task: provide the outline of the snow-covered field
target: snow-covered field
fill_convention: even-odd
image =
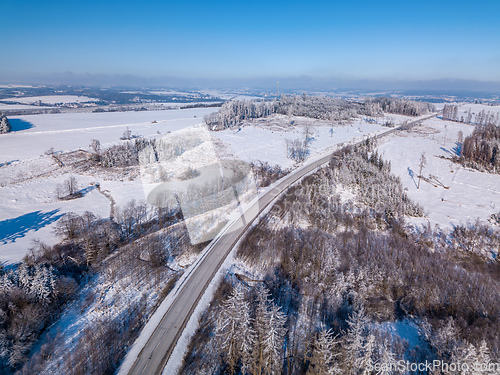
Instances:
[[[462,167],[450,160],[457,150],[458,131],[462,131],[464,138],[472,133],[475,126],[433,118],[414,128],[411,133],[401,132],[384,139],[378,149],[385,159],[392,162],[392,172],[401,177],[402,182],[407,190],[410,198],[424,207],[426,217],[421,219],[412,219],[414,223],[425,224],[429,222],[433,227],[437,224],[444,229],[451,229],[455,225],[473,222],[478,218],[483,221],[487,220],[490,215],[500,211],[500,176]],[[417,190],[421,155],[425,152],[426,163],[422,171],[422,176],[428,177],[433,184],[422,180]],[[480,105],[475,105],[474,111],[486,110],[499,107],[491,107]],[[468,105],[460,107],[468,111]]]
[[[40,102],[46,104],[60,104],[79,103],[96,102],[101,100],[85,96],[67,95],[49,95],[47,96],[25,97],[15,97],[3,99],[1,100],[8,101],[29,104]]]
[[[40,109],[40,106],[31,105],[21,104],[14,104],[0,103],[0,110],[8,110],[27,109]],[[49,108],[54,108],[46,106],[42,108],[44,108],[48,109]]]
[[[466,120],[469,109],[474,116],[484,110],[486,112],[491,111],[489,112],[495,113],[495,115],[500,112],[500,105],[496,105],[494,106],[481,104],[469,103],[457,103],[459,106],[458,113],[458,117],[459,121],[462,116]]]
[[[76,113],[17,116],[9,117],[14,132],[0,136],[0,163],[15,160],[20,160],[39,156],[53,146],[56,151],[67,151],[82,148],[87,148],[92,139],[99,139],[102,145],[118,143],[120,138],[128,126],[132,133],[147,137],[190,126],[202,122],[204,115],[213,112],[214,108],[202,109],[193,109],[157,111],[94,113]],[[16,131],[17,127],[24,130]]]
[[[91,181],[101,183],[102,189],[110,191],[118,206],[123,206],[132,199],[145,200],[144,190],[140,179],[121,178],[116,180],[92,176],[76,176],[80,189],[90,189],[83,198],[67,201],[58,201],[55,194],[56,186],[74,174],[59,168],[55,161],[49,156],[43,155],[44,151],[52,147],[57,151],[68,151],[82,148],[87,149],[92,138],[100,139],[104,145],[122,142],[119,138],[128,126],[133,133],[138,133],[144,136],[154,136],[159,131],[164,133],[186,127],[201,122],[204,114],[212,109],[188,109],[190,110],[114,113],[84,113],[11,117],[14,127],[16,119],[31,123],[31,129],[0,135],[0,262],[16,262],[22,259],[31,245],[32,240],[38,239],[49,244],[56,244],[59,240],[53,232],[56,220],[69,211],[81,214],[88,210],[103,217],[109,216],[110,208],[110,201],[90,185]]]
[[[120,138],[127,127],[133,133],[145,137],[175,135],[177,130],[188,128],[196,129],[202,125],[204,115],[215,111],[212,107],[180,110],[129,112],[51,114],[11,117],[15,131],[17,120],[24,124],[24,129],[0,136],[0,262],[17,262],[26,254],[34,239],[39,239],[48,244],[55,244],[59,240],[53,232],[57,219],[69,211],[81,214],[87,210],[106,218],[110,211],[110,201],[93,186],[98,182],[103,190],[108,190],[118,206],[123,206],[131,200],[146,200],[145,187],[138,172],[127,174],[112,174],[88,172],[80,176],[68,167],[61,168],[51,156],[43,154],[53,146],[56,153],[82,149],[87,150],[92,139],[99,139],[103,148],[122,142]],[[239,131],[229,130],[208,133],[209,139],[194,150],[187,152],[169,167],[174,176],[176,169],[185,169],[190,160],[195,167],[204,160],[213,159],[215,153],[218,158],[237,159],[249,162],[258,160],[293,168],[294,162],[287,158],[286,140],[304,139],[304,128],[310,126],[310,146],[308,159],[313,158],[340,144],[388,129],[359,118],[349,125],[335,126],[323,121],[274,115],[269,121],[257,121],[242,127]],[[80,189],[87,189],[83,198],[67,201],[56,200],[56,186],[75,174]],[[396,123],[408,119],[402,116],[388,115]],[[294,126],[289,125],[294,120]]]
[[[359,118],[349,125],[332,127],[328,122],[305,118],[300,118],[277,115],[269,119],[254,121],[252,126],[244,126],[239,130],[227,129],[214,134],[227,146],[229,151],[237,158],[249,162],[258,161],[267,162],[272,165],[277,164],[284,168],[291,167],[295,164],[291,159],[287,158],[286,140],[305,139],[304,128],[310,126],[311,133],[309,151],[309,158],[314,157],[329,150],[336,145],[366,136],[370,134],[375,134],[388,129],[380,125],[368,123]],[[289,125],[291,121],[295,121],[293,126]]]

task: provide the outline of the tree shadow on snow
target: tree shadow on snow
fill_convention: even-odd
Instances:
[[[20,119],[9,119],[9,122],[11,126],[11,132],[15,132],[30,129],[34,127],[35,126],[31,123]]]
[[[92,185],[77,191],[79,192],[75,193],[81,196],[84,196],[89,193],[96,189],[97,189],[97,187],[93,185]]]
[[[443,147],[440,147],[441,150],[451,155],[452,156],[455,154],[451,151]]]
[[[458,142],[455,142],[455,148],[454,146],[452,150],[456,155],[457,156],[461,156],[462,148],[463,147],[462,143]]]
[[[407,167],[407,168],[409,175],[412,179],[415,185],[416,188],[418,186],[416,181],[415,180],[415,174],[411,168],[409,167]]]
[[[0,244],[4,244],[14,242],[19,238],[25,237],[26,233],[32,230],[36,231],[58,220],[63,214],[58,215],[59,209],[48,212],[36,211],[11,219],[0,221]]]

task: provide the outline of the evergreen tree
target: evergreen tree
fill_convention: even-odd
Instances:
[[[273,303],[271,303],[265,315],[265,322],[266,330],[263,343],[263,348],[264,372],[272,374],[277,374],[282,372],[283,358],[283,347],[286,331],[285,327],[286,319],[286,315],[281,310],[281,308]]]
[[[0,134],[5,133],[7,133],[11,131],[11,126],[7,118],[0,112]]]
[[[261,284],[257,289],[257,304],[255,314],[254,328],[255,334],[255,338],[253,350],[254,364],[254,374],[261,374],[264,358],[264,341],[267,327],[266,326],[266,316],[268,309],[270,295],[268,289]]]
[[[245,299],[243,288],[239,284],[233,291],[229,298],[223,302],[221,311],[218,317],[216,332],[219,342],[219,347],[224,358],[228,366],[229,373],[234,374],[239,361],[242,360],[242,367],[248,368],[250,355],[250,349],[252,346],[254,334],[250,326],[250,312],[249,303]]]
[[[372,334],[370,334],[367,339],[365,344],[363,348],[363,356],[360,363],[361,370],[363,375],[371,374],[370,368],[372,368],[378,361],[374,361],[374,357],[376,352],[377,346],[376,337]]]
[[[323,328],[317,334],[314,341],[312,355],[307,374],[316,375],[321,375],[340,374],[341,371],[338,365],[335,361],[336,354],[334,352],[335,347],[338,343],[331,329],[327,330]]]
[[[347,322],[348,328],[346,335],[344,337],[343,350],[344,348],[344,359],[346,367],[346,373],[351,374],[357,374],[361,367],[361,360],[363,357],[363,345],[366,328],[368,321],[363,308],[358,309],[360,310],[354,312]]]

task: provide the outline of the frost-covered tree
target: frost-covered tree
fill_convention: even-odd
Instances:
[[[270,296],[268,289],[261,284],[257,289],[257,303],[255,313],[254,328],[255,334],[255,338],[253,350],[254,362],[254,373],[260,374],[262,371],[263,360],[264,340],[266,332],[266,316],[268,308]]]
[[[147,218],[147,204],[143,201],[135,202],[137,201],[133,200],[127,203],[124,208],[117,208],[115,214],[115,219],[119,226],[121,230],[122,235],[125,239],[130,240],[134,234],[140,234],[142,224],[146,222]]]
[[[4,116],[2,112],[0,112],[0,134],[5,133],[7,133],[11,131],[11,126],[7,118],[7,117]]]
[[[47,301],[49,297],[53,292],[55,288],[56,281],[57,279],[52,266],[47,267],[37,264],[34,269],[30,292],[33,295],[39,300],[43,301]]]
[[[363,355],[360,361],[360,365],[363,375],[371,374],[370,368],[372,368],[378,362],[376,358],[377,347],[377,343],[376,338],[373,334],[369,334],[367,338],[365,343],[363,347]]]
[[[335,352],[335,347],[339,342],[334,335],[332,330],[327,330],[323,327],[316,335],[313,346],[312,354],[307,374],[315,375],[340,374],[341,370],[336,361],[337,354]]]
[[[466,166],[476,168],[481,170],[485,169],[494,173],[500,172],[500,126],[489,124],[485,125],[477,125],[471,135],[465,138],[462,149],[460,161]]]
[[[281,311],[279,306],[276,306],[270,298],[270,294],[267,288],[260,284],[257,291],[254,327],[255,338],[252,350],[253,358],[253,374],[270,373],[280,373],[283,362],[283,347],[286,331],[285,327],[286,319],[286,315]]]
[[[443,120],[456,121],[458,121],[458,105],[446,104],[445,103],[443,110],[443,114],[442,116]]]
[[[471,124],[472,122],[472,114],[471,109],[470,107],[467,113],[467,116],[465,121],[467,124]]]
[[[287,157],[295,161],[300,162],[305,160],[308,154],[308,143],[299,139],[291,140],[286,140],[287,153]]]
[[[482,340],[480,345],[477,351],[478,355],[477,356],[477,360],[478,364],[484,368],[488,369],[491,362],[490,350],[485,340]],[[485,374],[490,372],[486,370],[482,372]]]
[[[264,323],[266,327],[263,344],[263,368],[266,373],[281,373],[283,364],[283,347],[286,331],[285,325],[287,317],[281,310],[281,308],[273,303],[270,303],[264,318],[265,319]]]
[[[370,100],[379,104],[379,108],[384,112],[389,113],[400,114],[410,116],[419,116],[424,115],[430,112],[434,112],[435,108],[433,104],[426,102],[421,102],[406,100],[398,98],[384,97],[376,98]]]
[[[0,276],[0,293],[9,293],[14,289],[15,285],[11,278],[9,274],[5,273]]]
[[[378,373],[381,375],[391,375],[397,373],[395,363],[396,365],[396,357],[394,353],[391,348],[389,341],[386,339],[384,339],[382,345],[379,346],[379,362],[381,365],[381,371]]]
[[[64,182],[68,195],[74,195],[78,190],[78,184],[76,178],[73,176],[71,176]]]
[[[361,367],[361,362],[363,358],[363,350],[366,333],[366,328],[368,321],[363,306],[359,310],[355,311],[347,321],[348,329],[346,334],[343,338],[344,364],[346,368],[346,373],[351,374],[357,374]]]
[[[457,345],[458,339],[458,330],[454,320],[451,316],[444,325],[432,331],[429,330],[429,339],[430,343],[436,351],[437,355],[442,358],[448,358],[451,356]]]
[[[50,298],[56,289],[57,280],[57,276],[52,265],[43,265],[38,263],[33,266],[29,266],[23,262],[18,266],[17,272],[12,272],[2,275],[0,282],[4,292],[11,292],[16,286],[20,288],[32,299],[45,303],[50,302]]]
[[[253,344],[254,337],[254,333],[251,327],[250,308],[249,302],[245,300],[244,290],[239,284],[233,291],[227,300],[223,302],[220,313],[217,320],[216,335],[219,341],[219,348],[228,366],[229,373],[234,373],[240,360],[242,368],[249,368],[251,356],[251,348]]]
[[[132,136],[132,134],[128,126],[125,131],[123,133],[120,139],[123,140],[130,140]]]
[[[93,154],[92,157],[92,159],[98,162],[100,161],[101,148],[101,144],[99,140],[95,139],[92,139],[90,144],[89,146]]]
[[[242,122],[255,118],[267,117],[272,114],[279,114],[289,116],[300,116],[319,119],[329,120],[339,123],[343,123],[356,117],[362,115],[369,115],[378,114],[379,104],[368,104],[334,98],[323,96],[313,96],[301,95],[299,96],[282,96],[278,99],[272,102],[241,101],[237,100],[224,103],[218,112],[209,115],[205,117],[205,121],[211,130],[221,130],[232,127],[240,126]]]

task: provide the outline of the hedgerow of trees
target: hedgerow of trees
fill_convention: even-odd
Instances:
[[[487,124],[485,125],[476,125],[472,134],[464,139],[461,149],[460,160],[465,166],[488,171],[495,173],[500,173],[500,125]]]
[[[121,144],[112,146],[102,151],[99,141],[95,140],[91,143],[92,155],[91,159],[103,167],[108,168],[122,168],[144,164],[153,163],[159,161],[168,161],[201,144],[203,141],[196,137],[190,137],[177,140],[172,138],[166,139],[151,139],[137,138],[131,139]]]
[[[375,109],[376,112],[381,112],[405,115],[408,116],[419,116],[427,114],[435,111],[435,106],[432,104],[427,102],[415,101],[406,100],[398,98],[380,97],[375,98],[371,98],[367,100],[367,103],[372,105]]]

